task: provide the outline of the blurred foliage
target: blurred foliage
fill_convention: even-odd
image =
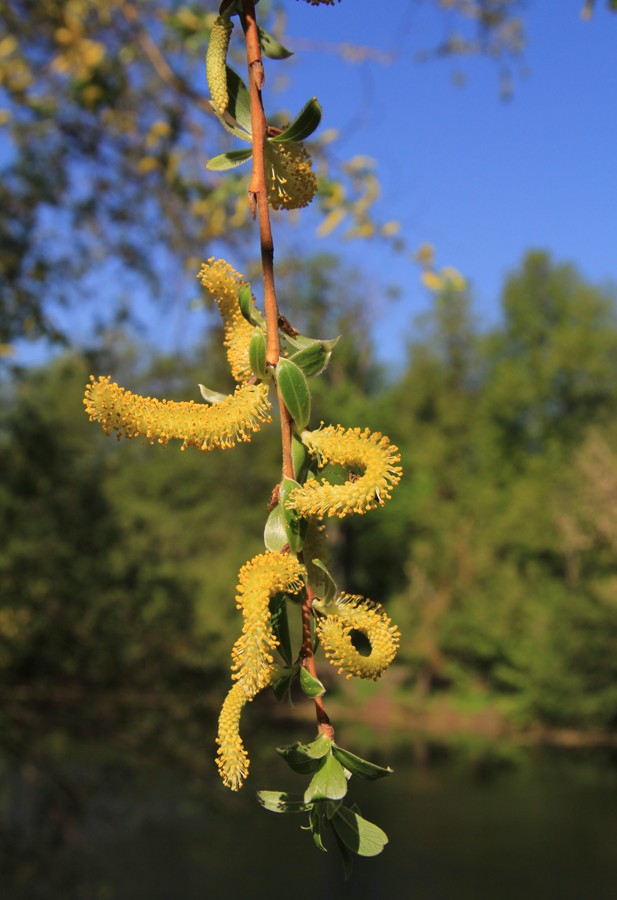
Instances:
[[[126,298],[138,284],[152,296],[171,280],[187,300],[194,294],[194,272],[206,246],[220,238],[242,245],[242,227],[248,220],[245,172],[231,172],[223,179],[205,171],[206,158],[230,148],[229,137],[216,128],[205,86],[204,56],[217,5],[164,0],[4,0],[0,5],[0,134],[2,142],[0,192],[0,348],[4,353],[16,337],[66,339],[57,311],[67,304],[83,307],[91,295],[105,300],[105,323],[115,315],[119,321],[131,313]],[[348,237],[377,237],[402,247],[397,221],[379,222],[373,211],[380,187],[374,161],[366,156],[343,160],[331,144],[335,133],[329,129],[310,148],[317,163],[322,235],[337,229]],[[502,62],[518,57],[524,46],[524,3],[519,0],[430,0],[445,18],[443,46],[428,49],[425,56],[483,54]],[[267,27],[276,37],[285,37],[285,3],[261,1]],[[342,59],[359,63],[372,57],[366,48],[338,47]],[[274,111],[270,119],[280,124],[281,114]]]
[[[299,325],[323,313],[323,338],[346,331],[314,404],[324,421],[340,422],[343,409],[352,421],[388,432],[400,447],[407,476],[375,527],[370,517],[330,528],[345,588],[386,602],[403,634],[398,673],[415,701],[436,696],[506,698],[522,721],[612,730],[617,723],[617,517],[617,314],[614,296],[585,282],[571,266],[554,264],[544,253],[531,253],[504,286],[502,323],[485,333],[475,325],[466,288],[449,280],[418,328],[404,373],[388,383],[373,361],[364,313],[350,298],[359,296],[356,274],[340,270],[332,258],[320,258],[307,267],[281,266],[282,285],[293,301],[289,317]],[[155,712],[163,708],[187,737],[198,735],[211,691],[218,697],[236,624],[230,588],[241,562],[261,549],[263,514],[278,476],[273,428],[255,437],[250,448],[209,455],[114,442],[92,432],[82,408],[82,389],[90,369],[102,366],[143,393],[188,399],[196,396],[199,380],[220,387],[226,366],[216,334],[187,362],[154,357],[145,368],[130,345],[115,340],[104,361],[70,355],[2,383],[0,528],[5,538],[0,549],[0,654],[3,743],[17,748],[37,734],[108,737],[130,747],[150,746],[160,724]],[[156,739],[176,755],[183,745],[173,728]]]

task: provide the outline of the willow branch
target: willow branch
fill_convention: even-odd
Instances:
[[[302,664],[314,678],[318,678],[313,648],[311,629],[311,608],[315,596],[310,587],[307,586],[302,605],[302,632],[303,638],[301,652]],[[323,733],[332,740],[334,736],[334,729],[326,712],[322,697],[318,697],[314,700],[319,732]]]
[[[243,0],[244,22],[251,110],[252,144],[252,172],[249,188],[249,199],[253,217],[257,215],[259,230],[264,291],[264,308],[267,330],[266,365],[275,369],[280,357],[280,348],[278,330],[279,313],[275,287],[274,268],[274,246],[271,227],[265,176],[264,146],[266,138],[267,126],[261,92],[264,81],[264,72],[254,5],[254,0]],[[284,477],[294,477],[291,447],[292,420],[277,387],[277,393],[281,419],[282,455],[282,472]]]

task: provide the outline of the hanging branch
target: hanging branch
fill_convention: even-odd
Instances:
[[[398,451],[385,436],[365,429],[329,426],[310,431],[311,395],[308,380],[325,371],[338,339],[328,340],[301,335],[279,311],[275,285],[274,248],[269,208],[295,210],[310,204],[318,186],[304,142],[320,124],[321,107],[313,96],[286,129],[268,128],[262,100],[264,73],[262,54],[283,60],[290,52],[257,25],[254,0],[225,0],[213,24],[205,64],[213,111],[226,130],[251,146],[229,151],[209,160],[208,168],[221,172],[253,159],[248,193],[252,216],[258,222],[264,294],[264,315],[258,310],[248,282],[224,260],[209,259],[198,273],[203,287],[217,305],[223,321],[224,343],[236,390],[228,397],[199,384],[203,403],[160,400],[136,395],[104,377],[91,378],[85,393],[86,412],[108,433],[166,446],[173,440],[202,451],[230,450],[270,421],[269,390],[274,383],[281,416],[282,476],[273,493],[264,533],[265,552],[244,563],[237,578],[236,603],[243,620],[243,628],[232,649],[231,684],[219,715],[216,763],[225,786],[239,790],[249,774],[250,760],[239,731],[243,707],[269,686],[281,700],[297,685],[315,704],[318,737],[311,742],[277,749],[292,770],[311,777],[303,796],[295,797],[283,792],[259,791],[261,805],[276,812],[307,812],[315,844],[324,850],[323,835],[332,831],[348,872],[353,854],[372,856],[380,852],[387,841],[384,831],[361,817],[356,806],[344,806],[350,775],[374,781],[392,772],[338,747],[323,699],[325,688],[318,676],[314,647],[319,643],[328,661],[348,677],[378,679],[394,660],[400,635],[378,603],[339,591],[327,567],[323,519],[361,514],[383,505],[401,477]],[[249,86],[226,64],[234,17],[239,15],[243,27]],[[295,656],[287,617],[300,611],[302,638]],[[332,483],[318,472],[330,463],[350,473],[344,484]],[[358,652],[352,637],[361,632],[371,648],[368,654]],[[160,69],[161,60],[150,46],[150,56]]]

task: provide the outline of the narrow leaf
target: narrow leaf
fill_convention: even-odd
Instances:
[[[271,510],[267,520],[264,531],[264,543],[267,549],[273,552],[280,552],[287,544],[287,536],[283,519],[280,503]]]
[[[259,40],[262,51],[265,56],[271,59],[285,59],[290,57],[294,53],[285,47],[269,33],[258,27],[259,36]]]
[[[258,378],[263,379],[266,377],[266,344],[264,334],[260,328],[255,328],[249,343],[249,363],[252,371]]]
[[[302,483],[307,473],[311,458],[307,448],[298,435],[292,433],[292,457],[295,476],[297,482]]]
[[[361,856],[377,856],[388,842],[388,837],[382,829],[365,819],[356,812],[341,805],[332,819],[332,824],[337,834],[348,849]]]
[[[238,299],[240,310],[244,318],[251,324],[255,326],[261,326],[265,323],[262,314],[256,307],[252,298],[250,286],[247,284],[242,284],[239,290]]]
[[[292,479],[285,477],[282,481],[280,489],[280,505],[282,512],[283,523],[287,537],[287,541],[292,552],[297,553],[301,551],[308,528],[308,520],[302,518],[293,510],[288,509],[286,505],[288,497],[294,490],[300,486],[298,482]]]
[[[328,852],[322,840],[322,816],[319,809],[313,808],[309,814],[309,819],[310,827],[315,845],[324,852]]]
[[[279,813],[298,813],[307,812],[312,809],[312,803],[306,802],[303,798],[284,792],[262,790],[257,792],[257,797],[262,806],[271,811]]]
[[[354,775],[364,779],[373,781],[394,773],[390,767],[385,768],[370,762],[359,757],[352,753],[333,744],[333,753],[336,759],[349,771]]]
[[[250,137],[251,133],[251,124],[250,95],[248,89],[241,78],[231,67],[227,66],[227,84],[229,96],[228,107],[228,112],[246,132]]]
[[[342,799],[347,792],[347,782],[342,765],[330,754],[325,757],[323,765],[314,775],[304,795],[304,799],[306,803],[321,799],[330,799],[335,800]]]
[[[281,134],[269,139],[270,141],[275,142],[302,141],[309,137],[316,129],[321,121],[322,109],[317,99],[314,97],[305,104],[305,105],[294,121]]]
[[[306,668],[301,667],[300,672],[300,685],[304,694],[313,699],[317,697],[322,696],[325,692],[325,687],[319,679],[311,675]]]
[[[304,430],[308,424],[310,418],[311,398],[307,381],[301,369],[288,359],[281,358],[277,366],[277,383],[284,402],[299,432]]]
[[[315,758],[309,755],[302,744],[296,744],[288,747],[277,748],[277,751],[293,771],[299,774],[313,774],[322,764],[321,758]]]
[[[341,839],[335,828],[332,827],[332,823],[330,823],[335,841],[342,858],[344,870],[344,877],[347,881],[353,872],[353,867],[354,859],[353,855]]]
[[[232,150],[216,156],[208,160],[206,164],[206,168],[212,171],[225,171],[236,167],[242,164],[252,157],[252,148],[244,148],[237,150]]]
[[[214,404],[219,403],[227,399],[228,399],[228,395],[213,391],[209,389],[200,383],[198,385],[201,395],[205,401]]]
[[[337,587],[327,567],[321,560],[316,558],[307,563],[307,571],[309,579],[309,584],[313,592],[326,606],[331,604],[335,597],[337,592]]]
[[[323,372],[327,365],[331,355],[321,342],[317,342],[293,354],[290,358],[295,364],[301,368],[307,377],[315,376]]]
[[[281,656],[287,665],[291,667],[292,661],[292,653],[287,610],[287,604],[285,595],[278,594],[273,598],[270,604],[271,615],[270,622],[273,632],[279,643],[278,650]]]
[[[297,677],[298,673],[298,667],[284,669],[279,669],[277,675],[273,675],[273,679],[270,685],[278,701],[288,699],[291,704],[291,690],[293,683]]]

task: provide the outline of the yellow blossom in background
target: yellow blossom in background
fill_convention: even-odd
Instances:
[[[291,210],[306,207],[312,201],[317,189],[317,181],[311,166],[311,158],[302,143],[290,141],[282,143],[270,141],[266,141],[264,147],[266,184],[271,208]]]
[[[380,605],[356,595],[341,594],[331,608],[324,608],[325,615],[317,616],[316,631],[328,660],[349,678],[353,676],[377,680],[393,661],[400,642],[400,634]],[[352,635],[354,631],[363,633],[372,647],[369,656],[362,655],[355,647],[352,641]]]
[[[182,449],[191,446],[204,450],[233,448],[237,442],[249,441],[252,433],[260,429],[261,423],[270,421],[269,413],[268,388],[265,384],[239,386],[234,393],[220,402],[210,405],[204,403],[168,401],[134,394],[112,382],[108,376],[95,379],[92,375],[90,383],[86,388],[84,402],[91,421],[98,421],[107,435],[116,430],[118,436],[129,438],[142,437],[152,444],[156,442],[166,446],[170,439],[183,440]]]
[[[418,264],[426,268],[433,268],[435,256],[435,249],[433,245],[429,243],[422,243],[413,256]]]
[[[239,573],[236,602],[243,615],[243,630],[232,651],[232,677],[235,682],[227,696],[219,717],[217,765],[223,782],[233,790],[239,790],[248,771],[249,761],[239,733],[239,725],[242,708],[270,683],[274,665],[273,650],[279,645],[270,623],[270,598],[279,592],[295,593],[303,587],[304,568],[295,556],[275,553],[264,553],[255,557],[243,566]]]
[[[379,432],[372,433],[367,429],[345,429],[341,426],[330,426],[314,432],[303,431],[302,439],[312,455],[316,457],[321,467],[328,463],[363,470],[361,475],[354,474],[342,485],[331,484],[325,480],[310,479],[290,495],[287,506],[302,516],[344,516],[355,513],[361,514],[380,505],[390,498],[390,491],[400,480],[402,473],[398,448]]]
[[[198,278],[217,304],[224,324],[224,342],[227,352],[227,356],[233,377],[237,382],[244,383],[250,379],[252,375],[249,360],[249,345],[254,328],[242,315],[238,301],[238,295],[241,287],[245,284],[241,275],[222,259],[217,260],[211,258],[202,266]]]

